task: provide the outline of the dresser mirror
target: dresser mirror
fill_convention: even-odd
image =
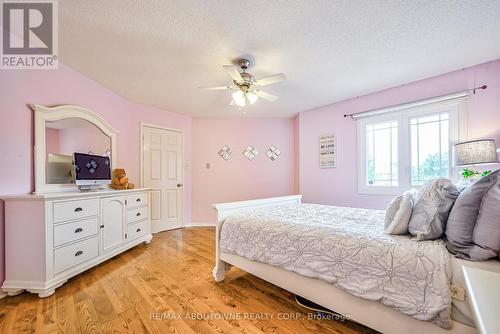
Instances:
[[[45,107],[38,105],[33,105],[35,116],[35,193],[41,193],[63,191],[74,191],[78,189],[74,182],[73,153],[83,153],[109,157],[111,162],[111,168],[114,169],[116,158],[116,135],[118,131],[113,128],[103,119],[98,115],[91,111],[82,107],[65,105],[54,107]]]
[[[73,162],[73,153],[78,152],[107,156],[111,154],[111,139],[95,125],[89,121],[78,118],[68,118],[64,119],[45,122],[46,177],[45,179],[47,184],[70,184],[74,183]]]

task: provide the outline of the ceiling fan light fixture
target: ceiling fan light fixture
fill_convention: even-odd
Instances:
[[[245,94],[240,90],[238,91],[233,93],[232,95],[233,99],[238,106],[244,107],[246,103],[245,102]]]
[[[254,104],[257,101],[258,97],[258,96],[253,93],[249,92],[251,93],[247,93],[246,96],[248,99],[250,103],[250,104]]]
[[[248,98],[248,103],[253,104],[260,98],[264,100],[272,102],[277,100],[278,97],[260,90],[260,87],[277,83],[287,79],[283,73],[279,73],[262,78],[258,80],[251,74],[246,71],[250,65],[250,61],[246,59],[240,59],[238,63],[242,71],[241,72],[232,65],[223,65],[224,70],[228,73],[232,80],[232,85],[225,86],[205,87],[199,87],[208,90],[235,90],[232,94],[233,98],[229,105],[236,105],[241,108],[247,105],[247,100]]]

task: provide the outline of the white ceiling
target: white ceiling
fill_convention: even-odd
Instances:
[[[60,59],[104,86],[133,101],[175,112],[198,116],[232,116],[240,114],[235,106],[229,106],[230,93],[226,91],[204,91],[196,87],[231,84],[231,80],[221,67],[242,56],[249,57],[254,64],[248,70],[258,78],[279,72],[285,73],[289,81],[266,87],[266,91],[279,96],[279,100],[273,103],[262,100],[245,109],[248,116],[268,116],[289,117],[301,111],[499,58],[500,54],[500,0],[471,1],[359,0],[245,1],[223,0],[142,1],[132,0],[101,1],[59,0]]]

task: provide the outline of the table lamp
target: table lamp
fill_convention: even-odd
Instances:
[[[499,163],[495,141],[492,139],[478,139],[480,140],[475,140],[458,143],[455,146],[456,167],[465,167],[495,163]],[[479,176],[484,176],[490,174],[491,170],[480,172],[472,168],[464,168],[461,174],[464,179],[473,178]]]

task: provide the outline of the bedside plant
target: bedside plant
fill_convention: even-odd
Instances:
[[[467,180],[468,179],[474,178],[478,176],[483,177],[488,175],[492,172],[491,170],[487,170],[483,172],[479,172],[475,170],[465,168],[465,169],[462,170],[461,174],[463,178],[463,179]]]

